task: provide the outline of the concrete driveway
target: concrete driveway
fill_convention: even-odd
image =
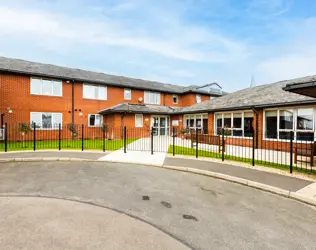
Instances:
[[[123,164],[90,162],[39,162],[35,163],[6,163],[0,164],[0,191],[3,196],[16,194],[49,196],[86,201],[115,209],[143,220],[168,233],[196,249],[315,249],[316,229],[316,210],[306,205],[284,198],[247,187],[203,176],[157,168]],[[0,216],[3,224],[4,217]],[[171,245],[168,249],[173,249]]]

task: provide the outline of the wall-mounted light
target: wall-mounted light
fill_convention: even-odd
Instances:
[[[150,119],[146,118],[145,117],[145,121],[148,121]]]
[[[79,116],[83,116],[83,113],[81,112],[79,112]]]
[[[10,109],[10,107],[7,108],[8,112],[9,114],[10,112],[10,114],[14,112]]]

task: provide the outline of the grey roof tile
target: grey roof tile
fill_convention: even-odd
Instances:
[[[179,112],[184,113],[210,111],[240,109],[255,107],[282,106],[297,104],[312,103],[316,103],[316,98],[308,97],[283,90],[283,89],[287,84],[291,84],[307,82],[316,80],[316,76],[307,76],[309,77],[304,77],[290,80],[282,81],[270,84],[262,85],[251,88],[248,88],[220,97],[191,106],[182,108]]]
[[[188,92],[219,95],[216,93],[210,93],[210,92],[192,89],[188,90],[188,87],[181,86],[170,84],[153,81],[144,80],[125,77],[96,72],[72,68],[58,66],[50,64],[46,64],[4,57],[0,57],[0,71],[5,71],[26,74],[36,76],[43,76],[57,78],[67,80],[74,80],[82,82],[89,82],[101,84],[114,85],[118,86],[142,89],[165,92],[180,94],[190,91]]]
[[[142,113],[159,114],[172,114],[172,113],[181,108],[175,107],[164,106],[156,105],[134,104],[124,103],[122,103],[105,109],[98,112],[101,114],[118,113],[137,113],[144,114]]]

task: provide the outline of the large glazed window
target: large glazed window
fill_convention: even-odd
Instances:
[[[208,132],[208,114],[195,114],[193,115],[185,115],[184,118],[184,124],[186,129],[188,129],[193,132],[197,129],[203,132],[203,134],[207,134]]]
[[[31,78],[31,84],[30,93],[36,95],[56,96],[62,96],[62,81],[45,79],[37,78]]]
[[[88,99],[103,100],[107,100],[107,87],[103,86],[93,85],[87,84],[83,84],[83,98]]]
[[[35,123],[35,125],[37,129],[49,130],[50,129],[57,129],[59,128],[59,124],[62,125],[62,113],[41,112],[31,112],[30,114],[30,118],[32,126],[33,127]]]
[[[152,92],[146,91],[144,93],[144,103],[147,104],[155,104],[160,105],[160,93],[156,92]]]
[[[290,140],[290,133],[293,132],[294,140],[313,141],[314,139],[314,108],[298,108],[296,109],[288,109],[270,110],[266,110],[264,113],[265,129],[264,134],[264,138],[269,139]]]
[[[239,111],[241,112],[236,112],[216,113],[215,116],[215,134],[217,135],[221,135],[222,133],[223,128],[224,130],[224,134],[227,136],[242,137],[252,137],[253,135],[253,112],[243,112]]]

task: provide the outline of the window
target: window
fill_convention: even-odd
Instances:
[[[31,112],[30,115],[30,119],[32,124],[36,123],[35,124],[36,128],[39,129],[58,129],[60,123],[62,126],[62,113],[58,113],[42,112]]]
[[[294,126],[294,122],[293,117],[294,119],[293,110],[280,110],[279,113],[279,138],[282,139],[290,139],[290,131],[292,131]]]
[[[173,97],[173,104],[178,104],[178,95],[174,94]]]
[[[312,108],[304,108],[300,109],[291,109],[269,110],[264,111],[264,119],[265,125],[264,138],[268,139],[272,139],[289,140],[291,131],[295,132],[294,133],[294,139],[301,140],[314,141],[314,117]]]
[[[244,137],[252,137],[254,131],[253,127],[253,123],[254,119],[253,114],[252,112],[245,112],[244,115],[244,123],[243,127],[244,133]]]
[[[296,129],[296,136],[297,140],[308,140],[313,141],[314,139],[313,113],[313,109],[309,108],[307,109],[299,109],[297,110]]]
[[[62,81],[52,80],[36,78],[31,78],[31,94],[39,95],[56,96],[62,96]]]
[[[195,130],[197,129],[202,130],[203,128],[203,133],[206,134],[208,133],[208,115],[206,114],[197,114],[195,115],[185,115],[184,118],[184,123],[186,128],[191,130]]]
[[[124,100],[131,100],[131,89],[124,89]]]
[[[141,114],[136,114],[135,117],[135,127],[143,127],[143,115]]]
[[[105,86],[101,86],[93,85],[83,84],[83,98],[90,99],[103,100],[107,100],[107,89]]]
[[[252,137],[253,133],[253,113],[251,112],[235,112],[233,113],[216,113],[215,116],[215,133],[218,135],[222,134],[222,130],[224,127],[224,133],[226,136],[245,137]]]
[[[147,104],[155,104],[160,105],[160,93],[155,92],[151,92],[145,91],[144,96],[144,102]]]
[[[216,98],[214,96],[210,96],[210,100],[212,100]]]
[[[201,95],[200,94],[196,94],[196,103],[200,103],[201,101]]]
[[[88,126],[91,127],[101,127],[103,122],[102,115],[98,114],[89,114],[88,117]]]

